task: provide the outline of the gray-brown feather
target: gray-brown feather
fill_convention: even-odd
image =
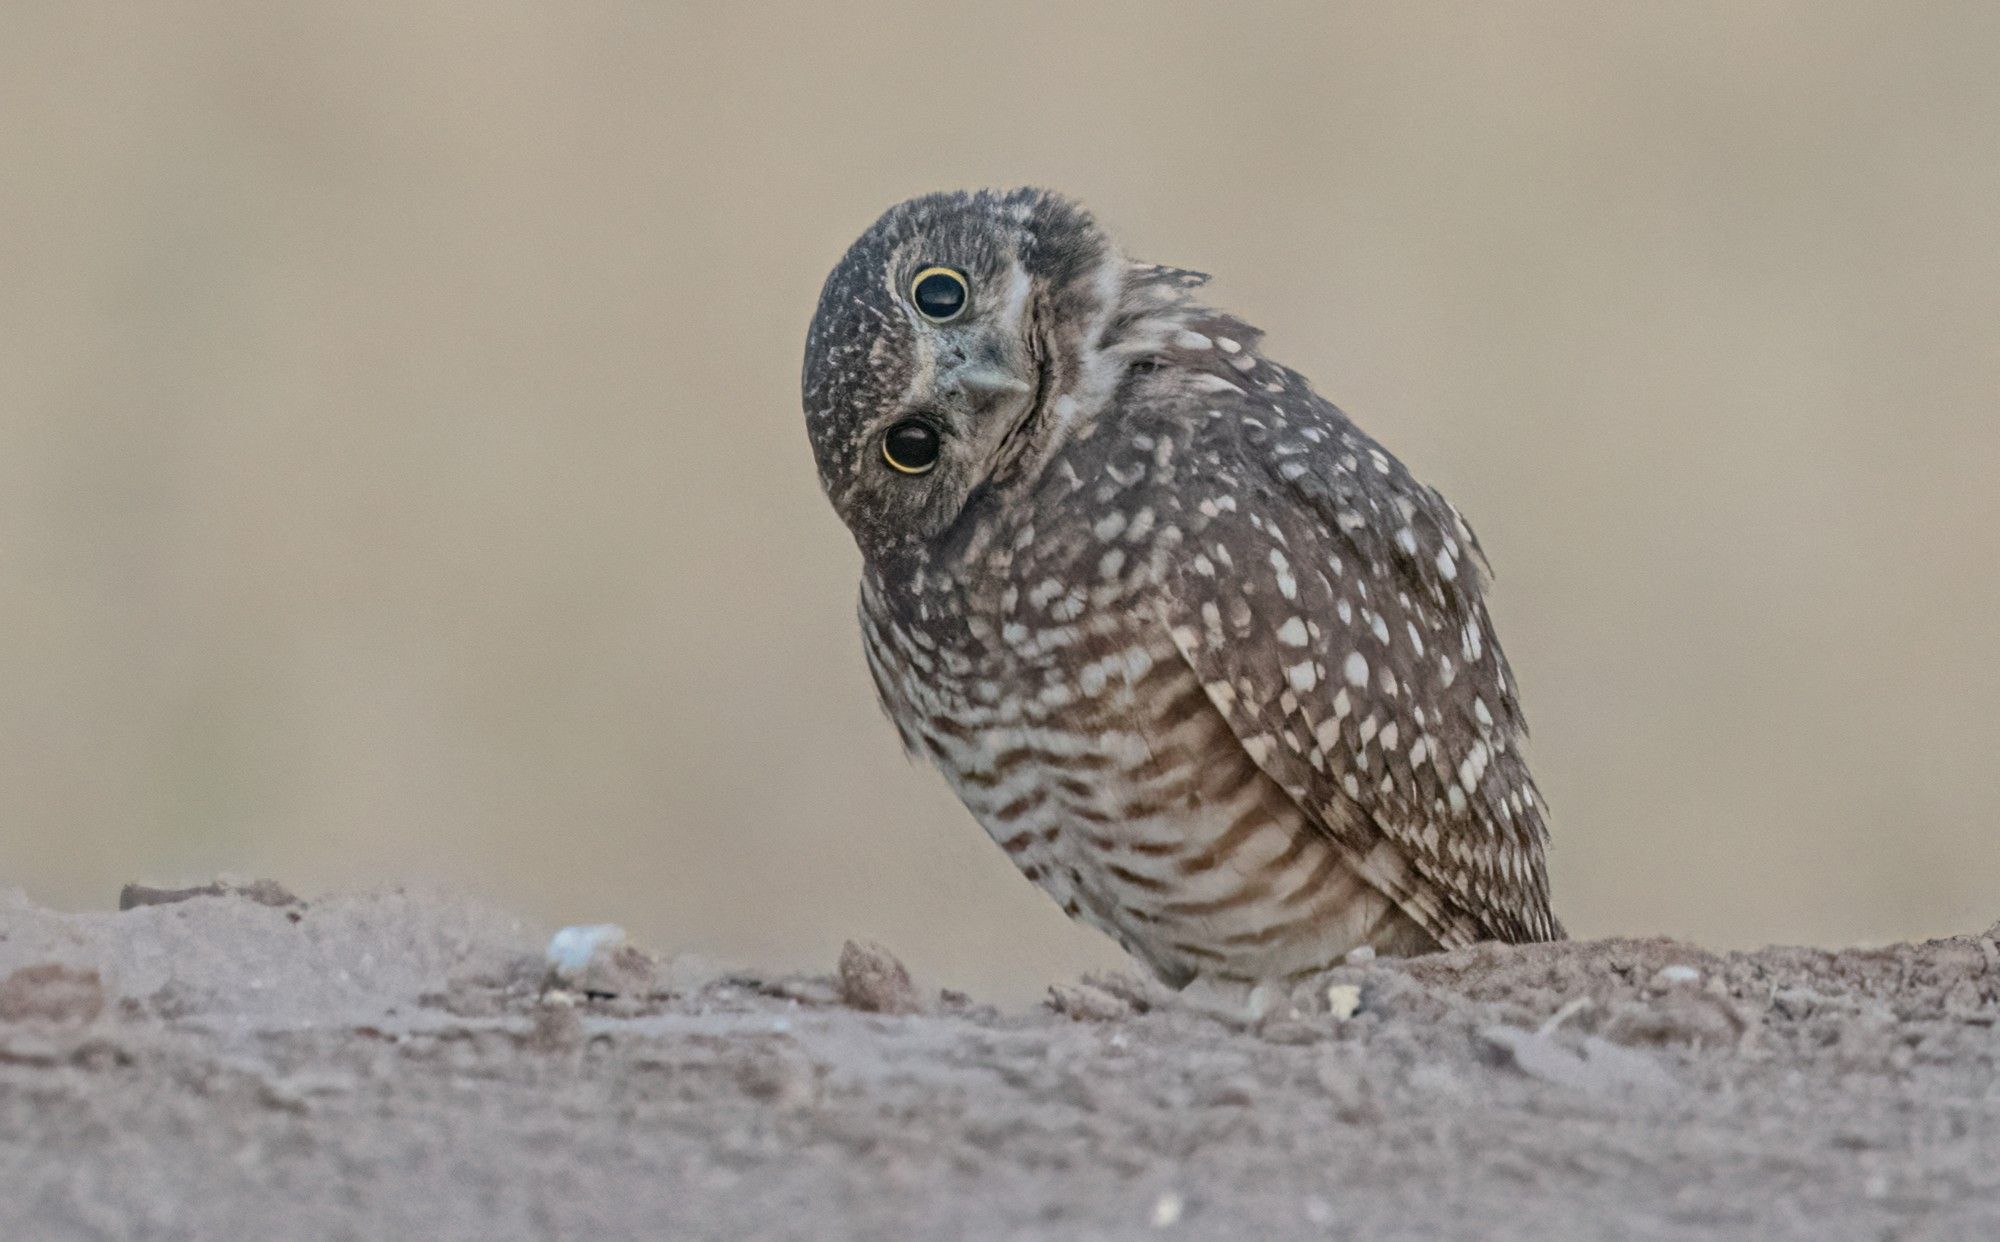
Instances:
[[[1562,934],[1547,901],[1544,810],[1520,749],[1526,730],[1514,681],[1483,602],[1484,564],[1473,534],[1456,511],[1290,371],[1244,351],[1231,356],[1231,388],[1181,397],[1198,427],[1192,448],[1211,487],[1195,504],[1204,519],[1170,585],[1165,615],[1187,659],[1258,764],[1352,848],[1384,860],[1375,878],[1447,947],[1483,939],[1546,940]],[[1396,858],[1385,860],[1377,837],[1394,842]],[[1234,564],[1221,571],[1218,550]]]

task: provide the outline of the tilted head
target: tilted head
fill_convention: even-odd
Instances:
[[[1103,340],[1118,303],[1126,265],[1089,215],[1074,203],[1044,190],[930,194],[891,209],[850,247],[824,286],[806,346],[802,398],[823,488],[868,558],[881,561],[923,545],[951,527],[973,494],[1033,469],[1070,420],[1107,396],[1115,361]]]

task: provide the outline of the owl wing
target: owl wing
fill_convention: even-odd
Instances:
[[[1166,578],[1164,618],[1176,646],[1253,761],[1350,855],[1358,871],[1448,949],[1490,938],[1519,943],[1562,937],[1549,908],[1543,807],[1519,748],[1526,732],[1513,681],[1484,604],[1485,563],[1472,532],[1457,511],[1292,374],[1259,359],[1257,371],[1277,400],[1209,388],[1190,464],[1198,470],[1186,540]]]

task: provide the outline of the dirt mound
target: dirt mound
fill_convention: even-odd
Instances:
[[[1213,1015],[1136,977],[1099,977],[1057,987],[1044,1007],[1012,1014],[912,983],[888,950],[853,944],[829,977],[723,973],[607,941],[602,961],[552,972],[540,938],[510,919],[448,899],[392,892],[301,902],[275,884],[146,891],[123,913],[57,914],[0,894],[0,1236],[12,1238],[1019,1237],[2000,1238],[2000,953],[1991,934],[1873,950],[1715,954],[1664,940],[1585,942],[1348,965],[1286,997],[1261,997],[1257,1019]]]

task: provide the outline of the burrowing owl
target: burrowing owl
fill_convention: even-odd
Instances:
[[[1327,966],[1361,945],[1392,954],[1563,935],[1547,901],[1544,810],[1520,749],[1524,728],[1516,687],[1482,600],[1483,555],[1460,514],[1291,370],[1262,356],[1258,330],[1200,303],[1202,274],[1128,261],[1082,208],[1054,193],[1031,190],[928,195],[891,209],[855,243],[827,279],[807,341],[802,400],[823,487],[864,554],[859,611],[869,669],[907,749],[930,757],[1000,847],[1071,915],[1107,932],[1169,982],[1281,980]]]

